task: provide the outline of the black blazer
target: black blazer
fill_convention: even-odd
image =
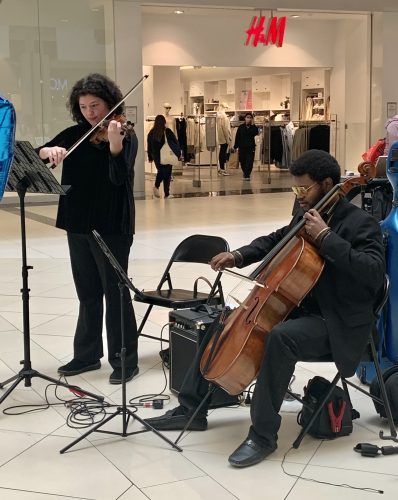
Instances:
[[[376,219],[343,198],[337,204],[329,224],[332,230],[329,236],[324,239],[318,252],[325,260],[325,266],[318,281],[311,291],[325,320],[330,339],[333,358],[342,375],[347,377],[353,375],[358,365],[374,322],[374,303],[383,286],[385,270],[385,259],[381,231]],[[301,208],[289,225],[282,228],[269,235],[255,239],[251,244],[238,249],[243,258],[243,267],[263,259],[268,252],[273,248],[302,217],[303,213]]]

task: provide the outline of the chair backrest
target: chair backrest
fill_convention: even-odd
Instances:
[[[212,258],[219,253],[229,251],[229,246],[227,242],[224,238],[218,236],[202,235],[192,235],[182,241],[175,250],[170,260],[172,262],[208,263]]]
[[[183,240],[174,251],[159,283],[157,288],[159,291],[167,280],[170,289],[172,288],[172,284],[170,274],[170,269],[174,262],[182,262],[191,263],[208,264],[213,257],[219,253],[229,251],[229,246],[226,240],[221,237],[206,235],[192,235]],[[217,288],[222,296],[221,280],[221,271],[217,276],[214,282],[209,296],[212,297]]]

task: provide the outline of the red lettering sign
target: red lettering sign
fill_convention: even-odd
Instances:
[[[260,43],[267,46],[271,43],[280,47],[282,46],[283,42],[286,24],[286,16],[280,17],[271,17],[266,30],[266,32],[264,26],[266,18],[265,16],[259,16],[261,17],[254,16],[250,26],[246,33],[247,36],[245,44],[247,47],[251,43],[255,48]]]

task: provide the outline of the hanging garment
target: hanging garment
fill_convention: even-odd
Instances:
[[[292,161],[294,161],[301,156],[301,154],[308,150],[308,136],[306,127],[299,127],[295,132],[293,140],[292,153]]]
[[[271,149],[270,153],[271,162],[279,166],[282,164],[283,152],[283,147],[281,131],[279,126],[271,126]]]
[[[326,100],[325,109],[325,119],[328,121],[330,121],[331,117],[330,102],[330,96],[328,96]]]
[[[314,102],[312,98],[313,97],[307,97],[305,102],[304,105],[304,120],[312,120]]]
[[[188,118],[187,121],[187,146],[194,146],[195,144],[195,122],[194,118]]]
[[[311,128],[309,135],[309,149],[319,149],[328,152],[330,151],[330,125],[318,125]]]
[[[264,126],[263,130],[262,149],[262,155],[261,159],[263,164],[267,164],[271,163],[270,158],[270,127],[268,126]]]
[[[183,153],[184,161],[187,161],[188,157],[187,146],[187,125],[186,121],[184,117],[178,117],[180,118],[176,118],[176,126],[178,142],[179,142],[181,149]]]
[[[261,161],[261,156],[263,137],[263,133],[262,128],[259,128],[258,126],[259,132],[259,133],[255,138],[255,150],[254,161],[257,162]]]

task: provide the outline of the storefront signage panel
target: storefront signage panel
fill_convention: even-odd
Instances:
[[[254,16],[252,20],[249,29],[245,31],[247,36],[245,44],[246,46],[250,45],[257,47],[259,43],[267,46],[271,44],[275,45],[282,48],[286,24],[286,16],[280,17],[273,16],[269,20],[267,27],[265,27],[266,16]]]

